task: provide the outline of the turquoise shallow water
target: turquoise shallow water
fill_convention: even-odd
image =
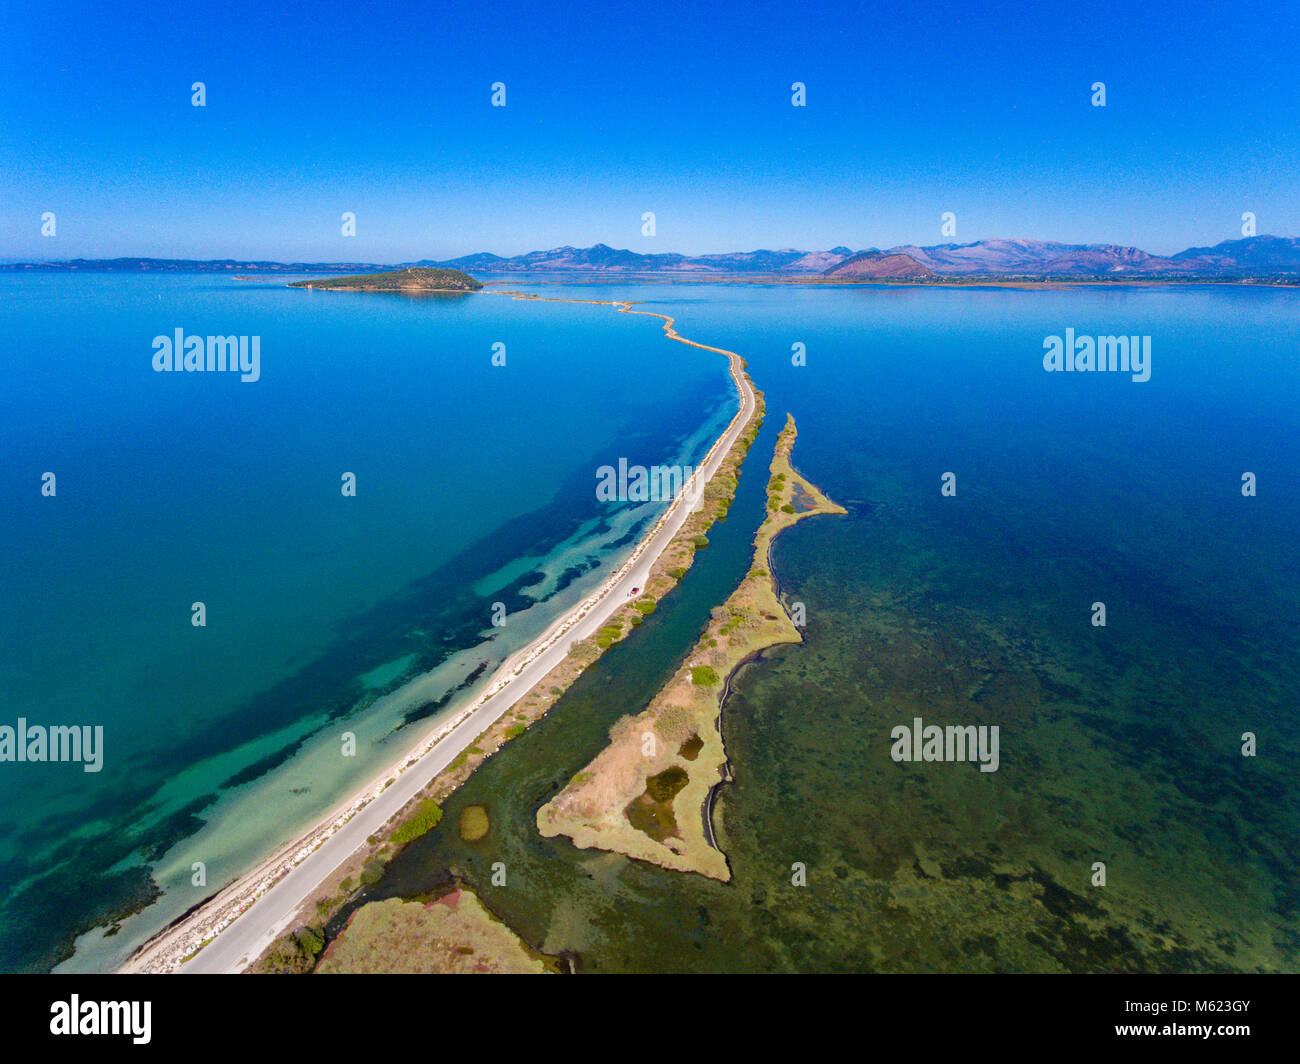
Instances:
[[[644,625],[585,675],[540,724],[488,762],[448,804],[441,827],[407,849],[368,897],[417,896],[458,874],[538,947],[574,953],[582,970],[1161,971],[1300,970],[1300,726],[1300,501],[1295,475],[1300,425],[1299,302],[1293,290],[1241,288],[1079,288],[1054,291],[605,285],[599,291],[650,300],[688,336],[743,353],[771,414],[750,461],[764,461],[787,409],[800,423],[794,463],[852,513],[803,523],[777,540],[773,563],[787,598],[807,605],[807,642],[775,650],[739,676],[722,722],[736,782],[722,789],[717,828],[735,877],[727,886],[537,836],[534,812],[603,747],[610,724],[642,707],[743,572],[763,505],[762,466],[750,465],[730,514],[681,586]],[[1081,334],[1151,335],[1152,379],[1044,373],[1042,338],[1071,328]],[[1001,766],[991,774],[967,764],[893,762],[889,732],[919,716],[931,723],[1000,727]],[[461,843],[454,829],[461,806],[487,804],[494,828],[482,842]],[[489,869],[499,860],[509,868],[508,886],[493,886]],[[942,473],[957,473],[957,495],[940,495]],[[1258,496],[1241,495],[1244,471],[1257,475]],[[1107,604],[1106,627],[1091,624],[1096,601]],[[807,866],[807,886],[791,885],[794,863]],[[793,343],[805,345],[807,365],[790,365]],[[1244,732],[1256,736],[1257,756],[1242,757]]]
[[[736,408],[724,360],[661,340],[657,324],[599,308],[525,302],[487,294],[426,299],[288,290],[281,281],[249,282],[210,276],[7,274],[0,281],[5,356],[0,365],[0,489],[3,493],[0,636],[8,722],[103,726],[104,770],[90,774],[71,764],[0,764],[0,970],[46,968],[68,955],[73,937],[166,893],[112,936],[83,939],[72,967],[108,968],[147,934],[229,880],[354,789],[481,683],[492,665],[525,641],[627,551],[658,508],[598,504],[594,470],[606,462],[689,462],[700,455]],[[179,328],[190,334],[259,336],[262,378],[153,372],[152,339]],[[509,609],[505,628],[489,626],[495,601]],[[53,499],[39,493],[43,472],[58,476]],[[357,735],[357,755],[342,757],[342,732]],[[206,604],[206,628],[190,624],[194,601]],[[341,494],[342,473],[356,473],[356,497]],[[495,343],[505,344],[506,366],[490,364]],[[204,862],[205,883],[193,884],[193,862]]]

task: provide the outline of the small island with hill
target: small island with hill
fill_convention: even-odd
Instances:
[[[482,283],[460,270],[447,268],[412,267],[379,273],[291,282],[288,287],[358,291],[430,292],[461,292],[478,291],[483,287]]]

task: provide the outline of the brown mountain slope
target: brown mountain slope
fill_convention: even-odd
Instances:
[[[852,279],[911,280],[937,277],[936,273],[907,254],[879,252],[865,252],[848,259],[825,273],[825,277],[839,279]]]

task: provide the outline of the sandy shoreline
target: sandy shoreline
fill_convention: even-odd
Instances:
[[[631,303],[620,301],[548,299],[526,293],[492,292],[523,299],[614,306],[619,312],[661,318],[668,339],[726,356],[741,402],[737,413],[697,467],[686,487],[643,537],[623,564],[592,594],[554,621],[539,638],[501,662],[488,689],[453,719],[447,721],[320,821],[247,873],[146,942],[119,970],[128,972],[201,971],[240,971],[294,921],[298,908],[315,888],[408,804],[432,780],[566,656],[573,642],[589,637],[626,602],[625,587],[644,586],[649,570],[699,503],[703,489],[754,416],[758,403],[739,354],[680,337],[670,316],[632,309]]]

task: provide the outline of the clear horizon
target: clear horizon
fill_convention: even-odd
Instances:
[[[1015,3],[989,15],[946,1],[923,10],[768,3],[663,8],[652,22],[624,3],[557,21],[545,5],[514,1],[488,9],[365,11],[333,2],[277,15],[245,1],[176,18],[173,6],[30,8],[12,11],[0,51],[0,260],[132,257],[381,263],[453,258],[484,250],[507,256],[566,245],[694,255],[740,249],[924,246],[999,237],[1132,246],[1160,255],[1240,237],[1242,213],[1254,213],[1259,234],[1300,234],[1300,92],[1290,51],[1300,20],[1296,10],[1257,0],[1232,6],[1159,0],[1135,11],[1108,1],[1069,11]],[[1106,84],[1106,107],[1092,106],[1094,82]],[[55,236],[41,236],[45,212],[55,214]],[[355,236],[342,235],[344,211],[355,214]],[[804,84],[806,107],[792,106],[794,83]],[[643,213],[655,213],[655,235],[642,235]],[[193,83],[204,83],[204,107],[192,106]],[[505,85],[505,107],[491,105],[496,84]],[[955,214],[955,233],[941,231],[944,212]]]

